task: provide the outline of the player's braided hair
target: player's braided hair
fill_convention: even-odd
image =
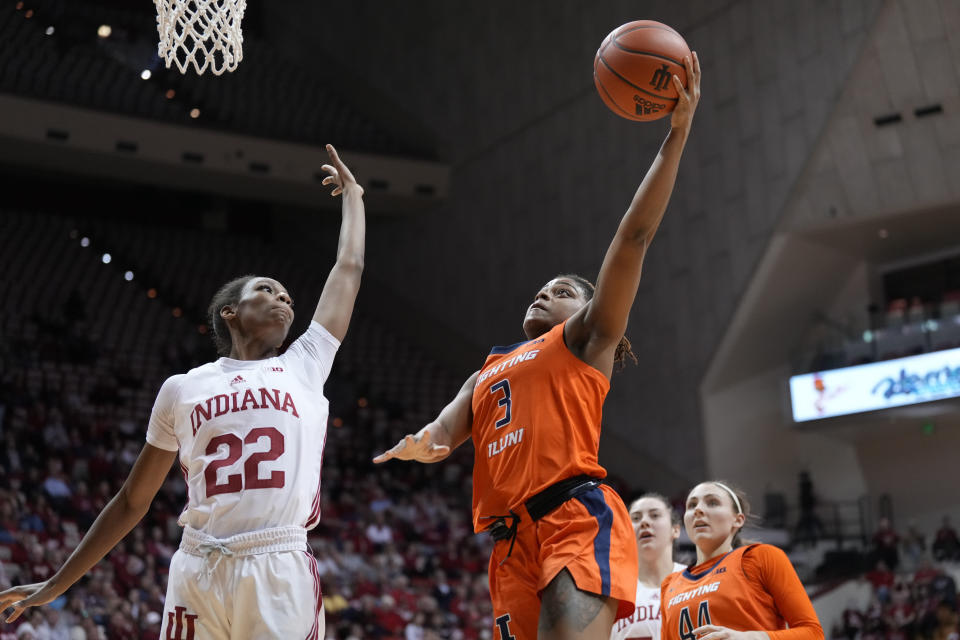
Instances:
[[[249,274],[234,279],[226,283],[216,292],[211,301],[207,311],[210,325],[213,329],[212,335],[218,354],[222,356],[229,356],[232,348],[232,338],[227,324],[220,314],[223,307],[237,305],[240,300],[243,289],[248,282],[257,276]]]
[[[615,353],[615,362],[617,366],[617,370],[622,370],[626,365],[627,357],[635,364],[639,364],[636,356],[633,352],[631,343],[627,337],[623,336],[617,346]],[[558,278],[566,278],[574,281],[587,301],[591,300],[595,291],[595,287],[593,283],[581,276],[574,274],[564,274],[556,276]]]

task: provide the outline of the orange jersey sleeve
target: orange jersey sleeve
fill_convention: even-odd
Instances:
[[[773,596],[774,604],[790,628],[781,630],[766,630],[771,640],[823,640],[824,634],[821,625],[807,593],[788,557],[781,549],[770,545],[757,545],[744,554],[743,561],[744,572],[747,576],[763,585],[765,590]]]
[[[494,347],[478,376],[472,400],[473,419],[471,433],[475,449],[473,514],[475,530],[479,532],[494,522],[491,516],[501,516],[518,509],[527,499],[556,482],[577,475],[604,478],[607,472],[597,462],[603,403],[610,384],[604,375],[575,356],[565,345],[562,322],[538,338],[506,347]]]

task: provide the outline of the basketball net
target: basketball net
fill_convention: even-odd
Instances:
[[[184,75],[191,64],[198,74],[203,74],[209,66],[213,74],[220,75],[226,71],[234,71],[242,59],[242,37],[241,24],[247,0],[154,0],[158,14],[157,20],[159,37],[158,53],[169,69],[174,64]]]

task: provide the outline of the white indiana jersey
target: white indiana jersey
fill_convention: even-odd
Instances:
[[[610,640],[660,640],[661,634],[661,628],[660,585],[653,588],[645,586],[638,580],[635,604],[635,609],[631,615],[616,621],[611,632]],[[674,572],[686,570],[686,566],[675,562],[673,568]]]
[[[320,518],[320,474],[327,427],[328,403],[322,392],[340,342],[315,320],[306,332],[282,355],[264,360],[246,361],[222,358],[166,380],[156,399],[146,436],[147,443],[166,450],[179,451],[179,461],[188,487],[188,502],[179,519],[179,525],[191,527],[216,538],[273,527],[290,526],[315,527]]]

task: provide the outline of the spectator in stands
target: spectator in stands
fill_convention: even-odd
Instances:
[[[43,429],[43,436],[47,447],[56,450],[67,450],[70,446],[70,440],[66,429],[63,423],[62,414],[58,408],[54,407],[49,412],[47,420]]]
[[[894,530],[889,519],[883,516],[879,521],[877,530],[874,535],[872,540],[874,551],[877,555],[891,571],[895,571],[899,564],[899,548],[900,537]]]
[[[17,445],[15,437],[15,431],[16,427],[11,418],[10,430],[4,434],[4,446],[0,448],[0,469],[5,477],[9,477],[23,473],[23,463]]]
[[[164,534],[162,530],[158,525],[151,528],[151,537],[150,541],[147,545],[147,549],[152,556],[157,558],[164,564],[168,564],[175,550],[172,546],[166,543]]]
[[[879,560],[874,569],[866,574],[865,577],[872,585],[877,598],[882,603],[888,602],[890,597],[890,593],[896,577],[883,560]]]
[[[864,616],[858,609],[852,600],[848,602],[841,616],[841,631],[844,637],[848,640],[856,640],[860,635],[864,625]]]
[[[74,484],[75,489],[72,495],[70,505],[68,511],[71,516],[84,531],[89,528],[96,516],[93,505],[93,499],[90,493],[88,484],[84,481],[79,481]]]
[[[812,545],[816,545],[818,539],[822,534],[822,524],[816,513],[816,496],[811,478],[808,471],[802,471],[799,475],[798,498],[800,513],[796,529],[797,542],[806,542]]]
[[[48,608],[45,612],[46,624],[50,630],[49,635],[50,640],[70,640],[70,625],[57,609],[53,608]]]
[[[327,544],[320,544],[313,550],[317,561],[317,570],[323,582],[329,576],[339,575],[342,571],[334,556],[327,547]]]
[[[55,508],[60,509],[65,505],[72,495],[68,480],[63,472],[62,461],[58,458],[54,458],[48,462],[48,472],[47,476],[43,482],[43,489],[53,504]]]
[[[426,621],[425,616],[422,612],[417,612],[412,619],[406,626],[404,630],[404,640],[424,640],[425,634],[424,626]]]
[[[439,607],[444,610],[448,610],[454,595],[453,590],[447,581],[447,575],[442,569],[438,569],[434,574],[432,594],[436,600]]]
[[[388,594],[384,594],[380,598],[376,605],[375,614],[376,623],[379,628],[387,633],[389,637],[397,637],[406,624],[406,621],[397,610],[396,602],[393,597]]]
[[[944,572],[940,572],[930,581],[930,585],[931,596],[939,601],[957,602],[957,593],[956,584],[954,578]]]
[[[891,592],[890,605],[885,612],[886,623],[890,633],[887,640],[911,640],[913,636],[916,613],[911,598],[910,590],[904,579],[897,579]]]
[[[908,523],[907,529],[904,535],[902,545],[905,559],[910,569],[915,569],[920,566],[926,553],[926,541],[924,535],[918,530],[916,521],[912,519]]]
[[[960,556],[960,540],[955,529],[951,525],[949,516],[944,515],[941,526],[937,532],[932,547],[933,554],[935,559],[940,561],[949,560],[957,560]]]
[[[960,636],[960,622],[958,619],[955,603],[947,601],[941,601],[937,607],[937,625],[933,632],[931,640],[957,640]]]
[[[31,623],[27,622],[22,624],[17,628],[16,635],[17,640],[40,640],[37,636],[35,627]]]
[[[385,545],[390,543],[393,539],[393,532],[390,526],[386,523],[383,511],[377,511],[374,516],[374,520],[366,528],[365,535],[376,551],[382,550]]]
[[[19,530],[18,522],[15,516],[16,504],[16,498],[9,492],[0,490],[0,544],[8,545],[13,543],[15,539],[15,535]]]
[[[917,634],[923,638],[928,640],[932,637],[934,629],[938,626],[937,613],[937,607],[940,601],[932,595],[932,591],[929,582],[925,583],[915,584],[915,590],[914,601],[917,612]]]
[[[370,510],[375,513],[379,514],[388,509],[393,505],[392,501],[386,494],[382,487],[376,485],[373,489],[373,497],[369,505]]]
[[[883,605],[875,599],[868,608],[863,619],[864,621],[863,632],[860,640],[885,640],[886,636],[887,628],[883,613]]]

